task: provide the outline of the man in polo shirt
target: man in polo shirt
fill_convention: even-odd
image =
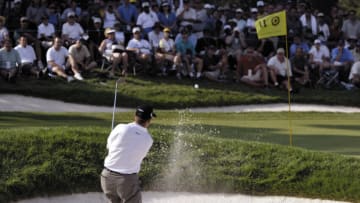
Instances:
[[[285,87],[291,92],[292,92],[292,87],[289,81],[288,80],[288,76],[292,77],[291,65],[288,59],[286,58],[284,49],[283,48],[279,48],[276,55],[271,58],[268,62],[267,66],[268,66],[271,79],[274,83],[274,86],[278,86],[281,85]]]
[[[10,39],[5,39],[4,42],[4,46],[0,51],[0,75],[9,81],[15,82],[15,78],[17,73],[18,64],[21,64],[21,60],[19,55],[17,51],[12,48],[12,43]]]
[[[101,187],[106,196],[111,203],[119,202],[134,203],[141,203],[142,201],[139,182],[138,175],[142,161],[152,146],[153,140],[147,129],[151,122],[152,118],[156,117],[152,107],[147,105],[142,105],[137,108],[135,115],[134,122],[126,124],[120,124],[115,127],[110,134],[107,140],[107,144],[108,154],[104,162],[104,168],[101,174]]]

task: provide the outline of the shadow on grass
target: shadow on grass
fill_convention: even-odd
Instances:
[[[335,123],[331,125],[308,125],[309,127],[318,128],[327,129],[332,130],[330,129],[339,130],[343,130],[358,131],[360,132],[360,125],[338,125]],[[360,137],[360,133],[359,134]]]

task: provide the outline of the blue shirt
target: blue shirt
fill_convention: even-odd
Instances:
[[[296,51],[296,50],[298,47],[302,48],[303,52],[303,53],[307,53],[311,50],[310,49],[307,43],[304,42],[299,45],[295,44],[293,44],[291,45],[290,50],[290,55],[291,57],[295,55]]]
[[[194,45],[190,42],[190,40],[185,41],[182,39],[181,39],[175,44],[176,50],[177,52],[183,55],[187,54],[187,50],[191,50],[192,56],[196,55],[195,54],[195,49]]]
[[[340,58],[341,59],[337,61],[342,63],[354,61],[352,54],[347,48],[343,48],[343,50],[342,54]],[[333,50],[332,48],[331,57],[331,61],[334,62],[335,62],[336,58],[338,54],[339,50],[338,48],[334,48]]]
[[[137,17],[138,15],[137,10],[135,6],[131,4],[127,5],[122,5],[118,7],[118,12],[122,20],[123,20],[128,24],[130,24],[132,22],[136,22]]]
[[[159,14],[158,12],[158,17],[161,24],[167,27],[169,27],[173,26],[176,21],[176,15],[172,12],[168,14],[170,15],[165,15],[164,13],[160,12]]]

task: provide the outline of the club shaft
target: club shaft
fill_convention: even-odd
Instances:
[[[114,98],[113,110],[112,119],[112,124],[111,129],[114,129],[115,115],[116,108],[117,98],[117,93],[118,81],[116,81],[115,89]]]

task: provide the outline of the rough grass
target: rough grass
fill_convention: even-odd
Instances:
[[[181,129],[177,127],[166,129],[153,129],[154,144],[149,155],[144,162],[140,176],[145,189],[170,189],[180,191],[217,192],[260,194],[272,194],[354,201],[360,201],[360,180],[355,177],[360,177],[360,160],[339,155],[322,153],[278,145],[274,145],[220,138],[202,134],[183,134]],[[29,128],[0,130],[0,172],[0,202],[41,195],[68,193],[90,191],[100,191],[99,176],[106,153],[105,146],[108,128],[98,127],[71,127],[35,128]]]

